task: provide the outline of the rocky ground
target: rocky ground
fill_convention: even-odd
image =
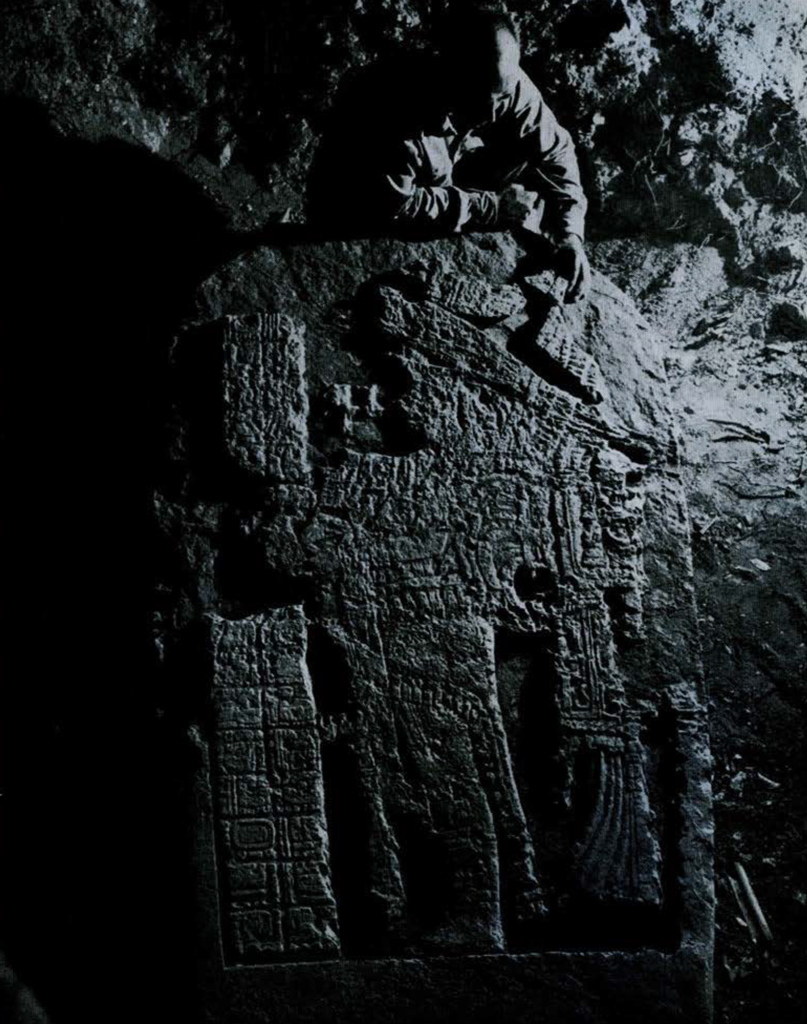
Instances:
[[[775,1016],[781,1024],[803,1020],[807,991],[802,964],[807,928],[807,873],[805,869],[805,669],[807,552],[805,542],[807,319],[807,93],[805,86],[807,9],[800,0],[519,0],[511,6],[524,14],[526,66],[578,140],[591,211],[594,261],[631,295],[668,340],[668,369],[679,411],[694,527],[705,664],[712,691],[718,857],[719,930],[716,969],[719,1021],[752,1024]],[[118,140],[118,169],[132,155],[125,191],[106,181],[111,217],[125,211],[140,170],[169,170],[190,183],[232,231],[248,231],[284,214],[303,220],[303,184],[334,85],[344,71],[423,42],[433,4],[422,0],[285,0],[268,5],[186,0],[13,0],[0,7],[0,124],[9,142],[7,168],[26,174],[35,123],[54,141],[84,145],[71,154],[92,169],[102,140]],[[743,864],[769,922],[774,942],[752,936],[731,887],[737,861]],[[61,178],[58,163],[37,167],[38,180],[50,196]]]
[[[793,1023],[802,1017],[807,996],[801,962],[807,917],[805,807],[805,668],[807,656],[805,509],[807,333],[803,319],[790,319],[790,310],[804,305],[803,263],[789,260],[753,285],[733,281],[716,249],[682,244],[650,249],[643,243],[620,241],[598,245],[595,260],[629,291],[669,343],[667,366],[679,415],[694,532],[696,581],[702,623],[705,667],[711,688],[717,854],[718,924],[715,972],[718,1021],[755,1023],[771,1016]],[[770,926],[774,942],[752,933],[732,888],[738,861],[745,867]]]

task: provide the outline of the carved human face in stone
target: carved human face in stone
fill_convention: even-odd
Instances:
[[[515,90],[520,66],[520,45],[511,32],[505,29],[498,29],[492,36],[466,51],[456,63],[452,90],[454,97],[454,114],[467,128],[490,122]]]

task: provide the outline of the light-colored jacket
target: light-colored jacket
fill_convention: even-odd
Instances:
[[[464,163],[472,161],[482,147],[493,152],[486,167],[496,166],[502,183],[515,180],[539,192],[549,208],[554,210],[559,229],[583,237],[587,203],[581,184],[575,149],[569,133],[561,126],[529,77],[521,69],[514,92],[491,111],[491,120],[463,133],[458,131],[450,114],[445,119],[439,131],[404,139],[392,149],[390,163],[385,174],[390,212],[395,220],[412,223],[433,223],[458,231],[467,227],[495,225],[499,196],[495,190],[459,186],[455,181]]]
[[[441,233],[496,226],[499,193],[507,184],[516,181],[541,195],[550,228],[583,236],[586,207],[574,145],[568,132],[561,126],[526,73],[520,69],[513,93],[502,99],[484,124],[461,125],[451,108],[448,85],[439,61],[422,57],[365,69],[347,84],[330,114],[309,181],[309,213],[314,220],[347,230],[388,230],[394,226]]]

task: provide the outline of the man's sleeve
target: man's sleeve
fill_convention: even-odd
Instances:
[[[587,201],[581,185],[579,168],[574,146],[570,134],[558,122],[532,81],[522,72],[517,91],[514,112],[520,136],[525,146],[525,157],[543,182],[545,195],[557,212],[561,230],[584,237],[585,216],[587,208]]]
[[[485,227],[494,225],[498,212],[498,198],[495,192],[462,190],[452,185],[442,186],[425,186],[417,183],[423,165],[415,141],[405,141],[387,150],[386,165],[382,172],[380,204],[385,214],[391,221],[419,227],[430,227],[459,233],[467,227]]]

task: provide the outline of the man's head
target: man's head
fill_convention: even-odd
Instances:
[[[497,103],[503,102],[513,91],[516,85],[520,59],[520,36],[518,25],[504,7],[496,5],[482,7],[455,13],[444,21],[439,40],[439,46],[457,113],[472,123],[482,123],[491,119]]]

